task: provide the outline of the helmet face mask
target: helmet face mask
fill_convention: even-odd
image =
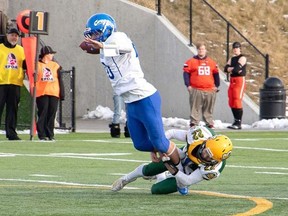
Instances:
[[[215,160],[214,161],[213,154],[208,147],[207,149],[206,146],[206,142],[205,140],[198,149],[196,153],[197,157],[200,161],[202,164],[209,165],[214,165],[218,163],[219,162]]]
[[[84,36],[100,42],[104,42],[110,37],[112,33],[116,31],[116,25],[115,21],[110,15],[102,13],[98,13],[100,14],[95,14],[90,17],[87,21],[86,26],[86,28],[84,32]]]
[[[101,32],[96,32],[98,31],[94,32],[88,31],[90,32],[84,32],[84,36],[90,38],[90,39],[100,41],[102,36],[103,36],[103,33]]]
[[[210,150],[209,148],[204,147],[200,155],[201,161],[203,161],[205,164],[210,165],[214,165],[218,163],[218,161],[217,161],[213,158],[213,154]]]

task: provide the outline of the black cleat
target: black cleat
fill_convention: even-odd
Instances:
[[[131,137],[130,136],[130,134],[127,126],[125,126],[124,129],[124,136],[127,138]]]
[[[116,138],[120,138],[120,124],[116,124],[112,123],[110,124],[109,125],[110,129],[110,133],[111,137]]]
[[[8,140],[22,140],[17,136],[13,137],[9,137]]]
[[[233,125],[226,127],[229,129],[239,130],[242,129],[241,125],[237,125],[233,124]]]

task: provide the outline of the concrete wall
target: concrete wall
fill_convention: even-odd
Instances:
[[[182,67],[184,62],[193,55],[195,49],[187,46],[188,40],[182,36],[174,26],[162,16],[157,16],[156,12],[136,5],[123,0],[80,0],[53,0],[49,1],[39,0],[21,0],[20,4],[18,0],[9,0],[7,14],[10,19],[16,18],[19,12],[26,9],[49,12],[50,17],[49,24],[49,36],[39,36],[46,44],[52,46],[58,53],[54,56],[64,69],[69,69],[74,65],[76,69],[76,112],[77,116],[81,116],[85,113],[87,108],[93,110],[99,105],[107,106],[113,109],[112,92],[110,84],[102,67],[97,56],[86,54],[80,50],[79,45],[83,39],[83,31],[85,27],[86,20],[93,14],[99,12],[103,12],[111,14],[117,22],[118,30],[126,32],[135,43],[139,53],[142,68],[145,74],[146,79],[157,87],[162,95],[163,117],[176,117],[188,119],[189,111],[188,94],[183,82],[182,73]],[[214,119],[218,119],[224,122],[232,122],[233,120],[231,111],[228,107],[227,94],[227,83],[221,80],[221,88],[217,98],[215,110]],[[249,124],[258,120],[258,108],[248,98],[248,102],[244,106],[244,113],[243,122]]]
[[[4,12],[2,13],[7,13],[8,5],[8,0],[0,0],[0,11]]]

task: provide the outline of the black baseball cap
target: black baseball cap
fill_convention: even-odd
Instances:
[[[54,54],[57,52],[55,51],[49,46],[45,46],[41,48],[40,52],[40,56],[42,56],[42,57],[47,54]]]
[[[7,34],[10,34],[15,33],[19,36],[20,35],[19,31],[15,28],[12,28],[8,30]]]
[[[234,42],[232,46],[233,50],[235,48],[241,48],[241,44],[238,42]]]

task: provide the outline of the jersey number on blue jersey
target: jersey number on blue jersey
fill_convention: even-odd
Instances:
[[[102,63],[104,66],[104,68],[107,74],[110,79],[114,79],[115,77],[112,71],[108,65],[104,65],[106,64],[102,62]]]
[[[111,66],[109,66],[102,62],[102,63],[104,66],[104,68],[109,78],[113,80],[115,77],[114,73],[113,72],[110,67]],[[132,43],[133,48],[135,52],[136,58],[138,58],[138,53],[136,48],[134,44]],[[115,61],[114,63],[116,64]]]

